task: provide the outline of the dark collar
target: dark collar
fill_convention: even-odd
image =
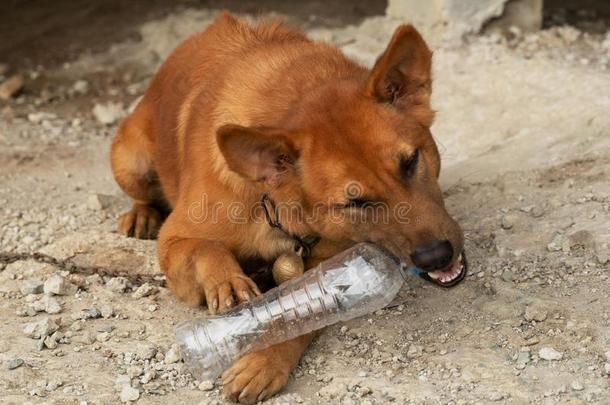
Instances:
[[[321,238],[316,235],[309,235],[301,236],[291,233],[284,228],[280,222],[276,204],[267,194],[262,194],[260,202],[264,210],[267,223],[273,228],[276,228],[295,241],[295,251],[301,251],[300,255],[304,258],[310,257],[312,250]]]

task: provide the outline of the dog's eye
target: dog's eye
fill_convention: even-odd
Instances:
[[[410,156],[401,158],[399,167],[400,173],[402,177],[407,178],[411,177],[414,173],[416,169],[418,161],[419,154],[419,150],[417,150]]]
[[[337,203],[336,208],[342,209],[353,208],[359,209],[371,207],[372,207],[379,203],[371,200],[360,198],[351,198],[353,199],[349,199],[347,203],[342,204],[338,204]]]
[[[358,198],[353,198],[355,199],[350,199],[346,205],[346,207],[353,208],[364,208],[373,204],[373,202],[369,200]]]
[[[366,208],[373,207],[378,203],[374,201],[365,199],[363,198],[350,198],[345,204],[341,204],[337,205],[337,208],[344,208],[342,209],[349,208]]]

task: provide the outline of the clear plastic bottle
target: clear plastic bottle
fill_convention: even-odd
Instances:
[[[349,320],[380,309],[389,304],[401,287],[403,278],[399,264],[385,252],[373,244],[361,243],[321,263],[298,278],[290,280],[258,297],[234,308],[222,315],[208,317],[183,323],[176,328],[176,340],[181,347],[185,364],[199,380],[213,380],[243,354],[270,346],[341,321]]]

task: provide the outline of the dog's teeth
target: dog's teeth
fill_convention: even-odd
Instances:
[[[428,273],[429,276],[434,279],[439,280],[437,279],[441,278],[441,274],[440,274],[436,272],[432,272]]]

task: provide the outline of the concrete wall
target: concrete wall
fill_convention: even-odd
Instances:
[[[432,42],[447,41],[452,42],[459,41],[466,35],[479,32],[488,25],[502,29],[515,25],[524,31],[531,31],[539,29],[542,23],[542,10],[543,0],[389,0],[386,14],[390,17],[413,23]]]

